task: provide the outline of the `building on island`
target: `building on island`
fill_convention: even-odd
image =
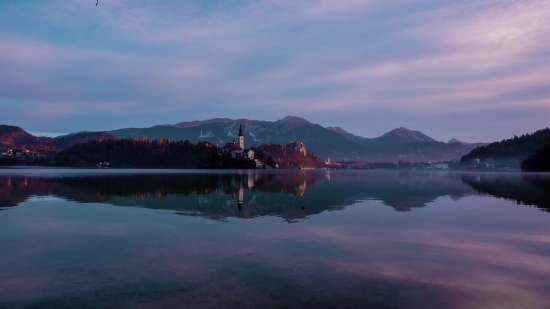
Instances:
[[[222,148],[224,152],[228,152],[231,154],[231,158],[235,159],[239,158],[238,159],[242,158],[242,154],[243,148],[236,144],[235,139],[232,143],[228,143]]]
[[[244,137],[242,127],[240,124],[238,136],[238,144],[234,139],[232,143],[228,143],[221,149],[225,152],[230,152],[231,154],[231,158],[236,159],[244,159],[253,160],[255,159],[254,152],[251,148],[247,151],[243,151],[245,150],[244,143]]]

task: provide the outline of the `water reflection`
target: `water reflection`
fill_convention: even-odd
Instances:
[[[340,210],[361,200],[379,200],[401,213],[433,203],[439,197],[448,196],[455,200],[471,195],[489,194],[496,197],[513,200],[518,204],[531,205],[546,211],[550,211],[550,177],[531,174],[483,174],[392,172],[327,172],[250,173],[150,174],[97,175],[91,176],[84,175],[51,178],[11,175],[0,176],[0,210],[15,206],[33,196],[53,196],[82,203],[106,203],[114,205],[173,210],[179,215],[196,216],[225,221],[230,217],[251,218],[261,216],[280,216],[290,223],[324,211]]]
[[[462,177],[463,181],[469,185],[478,192],[491,195],[495,197],[514,201],[519,204],[535,206],[546,212],[550,212],[550,178],[548,175],[524,174],[491,173],[489,174],[468,174]]]
[[[46,177],[30,173],[0,172],[0,230],[0,308],[390,308],[453,308],[517,308],[546,309],[550,299],[550,216],[507,200],[548,209],[548,176],[524,174],[473,174],[425,172],[335,172],[201,173],[197,172],[156,174],[152,171],[116,172],[100,175],[95,172],[66,172]],[[284,221],[298,224],[281,224],[281,217]]]

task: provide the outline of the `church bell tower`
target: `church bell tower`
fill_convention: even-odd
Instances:
[[[240,125],[238,137],[239,141],[239,146],[242,148],[243,152],[245,148],[244,147],[244,136],[242,132],[242,126]]]

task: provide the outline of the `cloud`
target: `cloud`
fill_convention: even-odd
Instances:
[[[481,138],[487,140],[502,139],[506,122],[492,115],[499,113],[514,113],[520,110],[550,116],[550,66],[548,62],[550,30],[550,5],[544,1],[404,1],[383,4],[378,1],[220,1],[207,3],[196,1],[164,4],[153,1],[107,1],[96,7],[80,1],[31,2],[19,5],[1,4],[9,17],[0,23],[0,110],[13,115],[13,105],[18,104],[18,115],[32,116],[31,107],[66,111],[65,115],[30,129],[38,131],[55,131],[58,123],[73,131],[113,129],[106,119],[84,119],[85,110],[104,107],[112,118],[120,117],[120,126],[146,126],[202,118],[225,117],[245,117],[272,120],[297,111],[303,116],[323,125],[343,125],[333,122],[335,114],[350,118],[348,130],[366,136],[374,136],[396,127],[432,121],[434,117],[446,117],[446,124],[463,135],[439,136],[434,132],[427,133],[443,140],[473,135],[454,115],[485,115],[485,123],[492,123]],[[522,134],[544,126],[543,116],[523,123]],[[354,119],[360,114],[384,119],[386,126]],[[134,116],[140,113],[145,119],[138,123]],[[69,117],[80,118],[81,122],[70,123]],[[134,120],[125,117],[130,108]],[[84,127],[72,127],[76,123]]]

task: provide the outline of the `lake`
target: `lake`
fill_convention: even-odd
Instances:
[[[267,171],[0,169],[0,308],[531,308],[550,308],[550,174],[387,171]]]

